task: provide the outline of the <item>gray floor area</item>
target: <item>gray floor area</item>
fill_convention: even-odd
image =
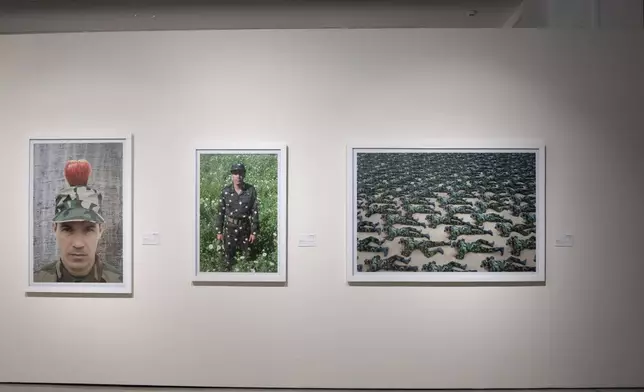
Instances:
[[[354,392],[370,392],[370,390],[334,390],[314,389],[310,390],[304,389],[239,389],[217,388],[187,388],[163,387],[93,386],[54,385],[32,384],[0,384],[0,392],[42,392],[46,391],[59,392],[79,392],[90,391],[94,392],[131,391],[165,391],[169,392],[192,391],[244,392]],[[497,390],[489,389],[479,390],[484,392],[590,392],[644,392],[644,388],[625,388],[623,389],[519,389],[515,390],[509,389]],[[421,392],[425,391],[430,392],[472,392],[477,390],[461,390],[386,390],[389,392]],[[385,390],[373,390],[380,392]]]

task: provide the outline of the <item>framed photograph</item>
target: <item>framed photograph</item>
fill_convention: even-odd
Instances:
[[[196,149],[196,190],[195,195],[196,217],[196,253],[194,271],[194,282],[286,282],[286,254],[287,160],[286,147],[282,145],[263,145],[224,147],[220,145],[213,149]]]
[[[132,294],[132,245],[131,238],[132,196],[131,181],[132,173],[131,150],[131,139],[129,135],[122,137],[96,138],[33,138],[29,140],[29,245],[28,292],[73,293],[99,293]]]
[[[347,278],[349,282],[545,282],[545,146],[540,142],[457,142],[422,144],[374,146],[352,145],[347,148],[348,170]]]

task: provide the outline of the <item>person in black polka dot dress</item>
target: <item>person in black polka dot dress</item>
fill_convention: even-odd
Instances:
[[[256,188],[252,185],[245,182],[246,168],[242,163],[236,163],[231,166],[232,183],[223,188],[220,197],[218,211],[215,222],[215,229],[218,241],[223,241],[225,253],[225,260],[229,269],[232,267],[236,253],[241,252],[243,256],[248,256],[249,246],[255,242],[259,228],[259,208]]]

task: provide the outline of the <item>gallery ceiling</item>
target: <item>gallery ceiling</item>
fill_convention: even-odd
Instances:
[[[199,29],[233,29],[342,28],[501,28],[510,23],[523,1],[517,0],[285,0],[0,0],[0,34],[100,31],[190,30]]]

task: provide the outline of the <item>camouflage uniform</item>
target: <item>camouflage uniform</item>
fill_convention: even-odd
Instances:
[[[381,228],[377,226],[379,226],[379,222],[361,221],[360,220],[357,224],[357,232],[374,232],[380,234],[381,232]]]
[[[365,213],[365,217],[369,217],[373,215],[378,213],[383,214],[394,214],[398,213],[398,212],[397,208],[387,204],[379,205],[375,205],[371,204],[368,208],[367,212]]]
[[[467,264],[464,264],[453,261],[447,263],[442,265],[438,265],[434,260],[430,262],[422,265],[422,271],[427,272],[458,272],[467,271]]]
[[[463,226],[446,226],[443,231],[449,233],[449,240],[457,240],[459,236],[464,235],[481,235],[486,234],[493,235],[493,232],[491,230],[487,230],[473,226],[469,225]]]
[[[409,204],[411,205],[406,205],[405,208],[406,212],[410,215],[416,213],[420,213],[433,214],[437,212],[432,206],[428,205],[413,205]]]
[[[512,223],[512,220],[505,218],[499,214],[493,213],[474,213],[470,215],[479,226],[485,222],[489,222]]]
[[[490,203],[485,203],[479,200],[478,199],[475,203],[475,207],[479,208],[480,213],[484,213],[489,209],[490,209],[498,213],[501,213],[504,209],[499,202],[494,201],[488,202]]]
[[[87,221],[102,225],[105,221],[102,215],[102,193],[84,183],[79,185],[75,184],[66,187],[57,194],[55,201],[55,215],[53,219],[54,223],[81,221]],[[65,267],[60,257],[56,260],[41,267],[34,272],[34,282],[41,283],[62,282],[67,283],[122,283],[123,279],[122,273],[115,268],[103,262],[96,253],[94,265],[86,276],[74,276]]]
[[[34,275],[34,282],[55,282],[78,283],[121,283],[123,280],[122,274],[116,269],[108,264],[102,262],[97,254],[95,259],[95,263],[89,274],[83,277],[78,277],[71,275],[64,266],[61,260],[48,264],[36,271]]]
[[[448,213],[452,215],[455,214],[477,213],[477,211],[473,206],[469,205],[447,205],[445,208]]]
[[[385,214],[380,217],[384,220],[387,225],[401,224],[426,227],[425,223],[409,217],[400,215]]]
[[[398,241],[401,245],[401,255],[405,256],[407,257],[411,255],[413,251],[417,249],[421,251],[426,258],[430,258],[439,253],[444,255],[444,250],[437,246],[449,245],[449,242],[440,242],[428,240],[417,241],[412,238],[402,238]]]
[[[464,258],[467,253],[494,253],[499,252],[502,256],[504,252],[504,247],[494,247],[494,243],[483,239],[479,239],[473,242],[467,242],[462,239],[453,242],[451,246],[457,250],[456,258],[460,260]]]
[[[536,272],[536,267],[532,267],[526,266],[527,262],[526,260],[521,260],[515,257],[511,256],[505,260],[497,260],[492,256],[484,258],[486,259],[481,262],[481,267],[485,268],[488,272]]]
[[[532,235],[525,239],[521,239],[516,236],[512,236],[506,241],[506,245],[509,245],[511,248],[511,254],[514,256],[520,256],[521,252],[525,249],[536,249],[536,236]]]
[[[368,237],[363,239],[359,239],[357,243],[357,251],[368,252],[383,252],[385,257],[388,255],[389,248],[380,246],[384,243],[384,240],[380,240],[380,239],[373,236]],[[371,245],[372,241],[379,245]]]
[[[447,215],[427,215],[426,217],[427,223],[427,227],[433,228],[437,228],[439,224],[452,225],[462,225],[466,224],[461,218],[448,213]]]
[[[389,226],[385,228],[386,235],[387,233],[386,239],[390,241],[395,239],[396,237],[425,238],[430,238],[429,234],[423,233],[418,229],[413,227],[409,227],[395,228],[393,226]]]
[[[227,185],[221,192],[219,205],[214,225],[216,234],[223,234],[223,239],[226,264],[230,267],[233,263],[237,252],[241,251],[242,255],[248,256],[250,243],[249,238],[251,234],[256,236],[259,231],[259,208],[256,188],[252,185],[242,181],[240,194],[236,192],[233,184]],[[238,163],[231,166],[231,173],[239,173],[245,176],[246,170],[243,164]]]
[[[405,264],[409,264],[412,258],[405,258],[399,255],[396,255],[383,259],[378,255],[377,255],[372,258],[364,260],[364,265],[368,267],[368,271],[374,272],[381,270],[395,270],[399,267],[394,263],[401,262]]]
[[[514,225],[507,223],[496,223],[495,227],[497,230],[500,236],[505,237],[509,237],[512,232],[515,232],[524,236],[528,236],[532,233],[536,232],[535,226],[531,224],[530,225],[526,224],[518,224]]]

